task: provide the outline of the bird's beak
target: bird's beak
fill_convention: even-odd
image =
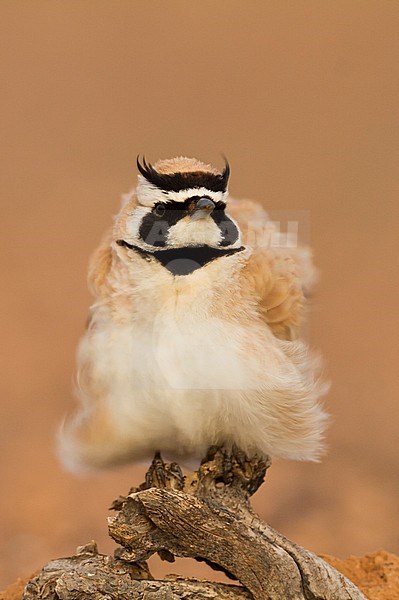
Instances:
[[[209,198],[205,197],[198,199],[190,215],[190,219],[195,220],[202,219],[210,215],[213,211],[215,207],[215,203]]]

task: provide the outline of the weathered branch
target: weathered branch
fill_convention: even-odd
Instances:
[[[249,498],[262,482],[269,464],[260,459],[248,460],[244,454],[235,449],[231,452],[215,448],[210,451],[197,472],[185,479],[177,463],[165,464],[160,457],[156,456],[147,474],[145,483],[134,489],[125,497],[121,497],[112,504],[118,515],[109,519],[109,534],[120,545],[113,558],[101,555],[91,546],[83,548],[77,556],[49,563],[40,576],[28,584],[24,599],[43,598],[69,600],[80,598],[134,598],[174,600],[180,598],[243,598],[259,600],[361,600],[365,597],[350,581],[320,558],[291,542],[260,520],[250,507]],[[223,570],[232,578],[238,580],[243,587],[180,579],[153,581],[144,561],[156,552],[165,560],[173,561],[175,556],[204,560],[214,568]],[[52,591],[49,596],[43,595],[43,588]]]
[[[163,581],[154,581],[147,570],[136,565],[127,563],[121,560],[99,554],[94,544],[78,549],[77,556],[52,561],[43,569],[41,575],[29,582],[25,589],[23,600],[42,598],[49,600],[81,600],[89,598],[93,600],[133,600],[137,599],[158,600],[175,600],[182,597],[188,600],[213,599],[219,598],[223,600],[249,600],[253,597],[240,586],[232,586],[171,577]]]

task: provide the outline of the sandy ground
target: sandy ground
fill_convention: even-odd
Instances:
[[[326,404],[333,417],[328,437],[329,451],[321,465],[276,461],[254,502],[261,516],[292,539],[318,553],[363,555],[382,547],[391,552],[399,552],[399,504],[398,367],[398,178],[399,4],[390,2],[306,2],[254,1],[245,5],[238,1],[145,3],[99,0],[67,2],[6,0],[0,3],[3,85],[1,116],[2,217],[0,242],[2,372],[0,402],[0,588],[32,572],[55,556],[70,555],[77,546],[96,538],[101,552],[113,551],[106,532],[105,510],[114,498],[142,480],[145,466],[132,466],[83,480],[64,472],[54,454],[54,431],[71,404],[75,346],[83,330],[90,299],[85,286],[87,259],[119,206],[119,195],[135,184],[135,156],[142,151],[152,160],[178,154],[193,155],[220,164],[220,150],[228,155],[232,168],[231,193],[261,200],[286,230],[288,221],[299,221],[300,234],[312,245],[322,275],[314,303],[308,337],[325,358],[325,376],[333,382]],[[203,574],[202,567],[182,561],[178,566],[181,573]],[[154,565],[154,574],[162,574],[168,566]]]

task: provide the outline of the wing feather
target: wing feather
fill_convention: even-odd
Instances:
[[[305,311],[306,301],[311,288],[317,277],[317,273],[312,261],[311,250],[305,246],[289,247],[275,246],[275,238],[276,228],[264,208],[260,204],[250,200],[234,200],[229,203],[228,212],[237,222],[242,232],[243,243],[252,247],[253,252],[244,269],[242,275],[245,283],[258,299],[260,313],[276,336],[282,339],[295,339],[298,335]]]

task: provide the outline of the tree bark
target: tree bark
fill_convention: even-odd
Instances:
[[[73,600],[82,598],[105,599],[123,598],[157,600],[197,599],[310,600],[360,600],[365,598],[355,585],[319,557],[291,542],[260,520],[250,507],[249,498],[263,481],[269,462],[255,457],[250,460],[235,448],[231,451],[213,447],[198,470],[189,477],[184,477],[177,463],[165,464],[159,455],[155,457],[146,477],[145,483],[114,502],[112,508],[117,511],[117,516],[109,518],[109,534],[119,545],[114,558],[98,554],[95,544],[82,547],[76,556],[51,562],[45,567],[40,575],[27,584],[23,599],[46,598],[50,600]],[[156,552],[165,560],[173,562],[175,556],[193,558],[206,562],[215,569],[222,570],[240,584],[230,585],[175,578],[157,582],[152,579],[145,561]]]
[[[212,599],[220,598],[224,600],[249,600],[253,597],[240,586],[232,586],[171,577],[162,581],[154,581],[146,568],[98,553],[96,545],[93,543],[79,549],[74,557],[54,560],[44,567],[40,575],[29,582],[25,589],[24,599],[33,599],[42,598],[48,600],[83,600],[89,598],[93,600],[134,600],[138,599],[155,600],[175,600],[179,598],[184,598],[188,600]]]

